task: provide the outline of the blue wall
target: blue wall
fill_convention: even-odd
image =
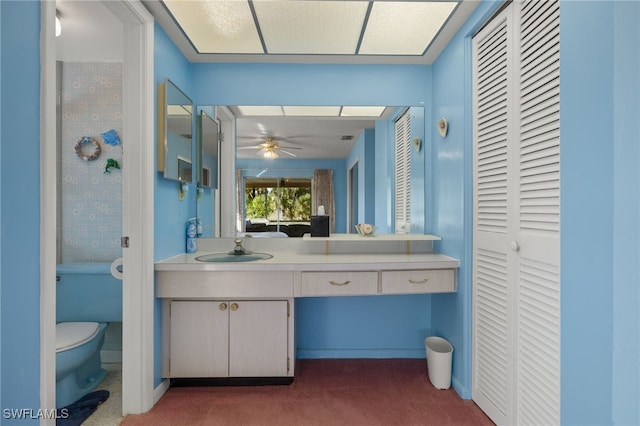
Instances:
[[[640,10],[637,2],[567,2],[561,4],[561,143],[562,293],[562,359],[562,420],[564,424],[640,424],[640,378],[639,345],[640,327],[638,313],[639,301],[639,205],[638,152],[640,105],[639,87],[640,83]]]
[[[164,179],[162,173],[156,172],[155,181],[154,204],[154,234],[155,238],[154,247],[155,260],[159,260],[185,252],[185,224],[186,220],[196,215],[195,184],[190,184],[190,189],[183,201],[178,201],[178,182]],[[156,93],[155,102],[157,107],[157,85],[164,83],[165,77],[169,79],[188,96],[193,100],[193,95],[191,75],[191,66],[181,53],[157,23],[155,26],[154,71],[156,87]],[[158,153],[156,149],[155,155],[156,161]],[[157,139],[157,123],[156,125],[156,141]]]
[[[640,335],[640,250],[640,143],[640,55],[640,2],[616,2],[614,12],[614,77],[613,88],[614,98],[613,181],[614,209],[613,248],[614,253],[613,268],[613,308],[614,315],[613,348],[612,416],[614,424],[640,424],[640,380],[640,338],[632,338]]]
[[[0,335],[1,409],[33,409],[36,414],[40,400],[40,342],[40,267],[39,221],[40,138],[39,112],[40,98],[40,62],[39,58],[40,12],[40,2],[0,2],[0,40],[1,44],[0,75],[1,79],[0,124],[0,220],[1,233],[0,254]],[[38,419],[7,419],[3,416],[0,420],[1,424],[38,424]],[[52,277],[51,285],[56,285]]]

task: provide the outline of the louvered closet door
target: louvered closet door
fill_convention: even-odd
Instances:
[[[559,30],[560,20],[559,1],[526,1],[521,4],[519,40],[520,59],[519,64],[519,113],[518,192],[519,202],[517,234],[514,241],[518,248],[517,341],[517,424],[539,424],[560,425],[560,304],[559,269],[560,265],[559,223],[560,123],[559,117],[560,107],[559,89],[560,63]]]
[[[512,17],[504,11],[488,24],[473,40],[474,114],[474,227],[473,274],[474,284],[473,399],[493,421],[499,424],[508,424],[511,412],[512,398],[510,379],[513,375],[512,338],[511,287],[509,281],[510,274],[509,229],[509,155],[508,148],[513,109],[509,102],[513,97],[510,92],[514,72],[509,65],[513,56],[512,47],[508,37],[512,27]]]
[[[560,424],[559,340],[560,320],[559,286],[559,5],[557,1],[527,1],[512,3],[474,38],[474,88],[475,92],[474,117],[474,167],[475,187],[474,210],[474,375],[473,398],[497,424]],[[500,99],[498,109],[493,99]]]

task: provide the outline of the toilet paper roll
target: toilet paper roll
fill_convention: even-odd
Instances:
[[[121,271],[123,262],[123,258],[118,258],[112,262],[110,269],[110,271],[113,277],[117,279],[122,280],[123,278],[123,274]]]
[[[321,204],[318,208],[318,210],[317,214],[319,215],[323,215],[327,214],[325,212],[325,207],[322,205]]]

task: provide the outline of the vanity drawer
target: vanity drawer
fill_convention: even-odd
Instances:
[[[382,294],[430,293],[452,292],[456,292],[455,275],[455,271],[451,269],[443,270],[430,270],[425,270],[383,271],[381,280],[382,288]]]
[[[264,271],[260,272],[238,271],[195,271],[191,272],[177,271],[156,272],[156,297],[177,299],[184,298],[234,298],[238,299],[275,298],[287,298],[293,296],[293,272],[287,271]]]
[[[301,296],[321,296],[344,295],[372,295],[377,294],[378,286],[378,273],[365,271],[351,272],[337,272],[303,272],[301,275]]]

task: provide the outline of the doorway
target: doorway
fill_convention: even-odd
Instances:
[[[122,250],[124,270],[123,292],[122,369],[123,374],[122,415],[147,412],[158,397],[154,397],[153,368],[153,157],[154,150],[153,135],[154,88],[153,81],[153,19],[139,1],[100,1],[122,25],[124,53],[123,68],[128,71],[122,75],[122,132],[123,137],[122,156],[128,160],[122,164],[122,175],[127,177],[127,185],[122,188],[122,234],[130,239],[130,248]],[[56,212],[58,190],[56,186],[57,165],[54,139],[56,134],[56,52],[55,29],[56,2],[41,2],[42,47],[41,52],[41,149],[42,174],[41,185],[41,212]],[[46,408],[55,407],[55,330],[56,314],[54,281],[57,260],[56,215],[43,213],[41,221],[41,384],[41,406]],[[104,15],[94,15],[93,19],[101,19]]]

